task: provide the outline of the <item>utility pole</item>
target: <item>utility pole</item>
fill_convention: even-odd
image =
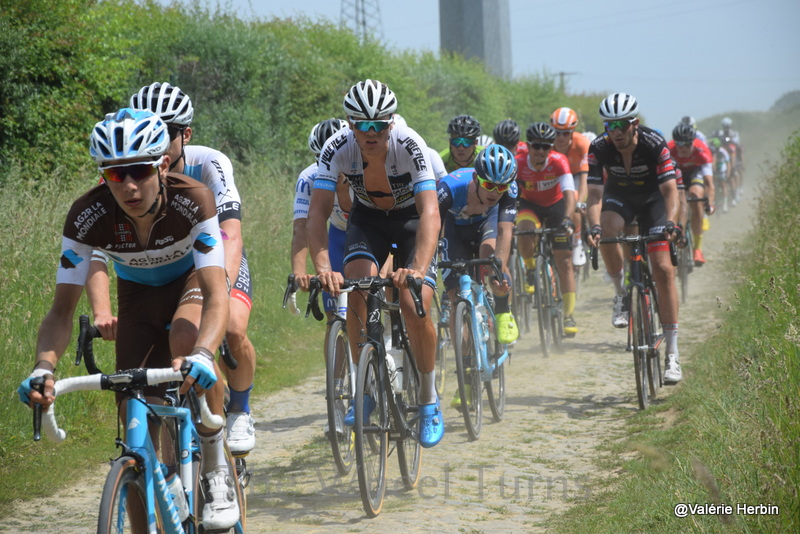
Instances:
[[[369,38],[380,40],[383,35],[379,3],[378,0],[342,0],[340,7],[340,27],[348,29],[356,35],[359,41],[363,43]]]
[[[558,72],[560,82],[559,83],[559,90],[563,92],[564,90],[565,92],[565,76],[569,76],[579,74],[581,73],[576,72],[567,72],[562,71]]]

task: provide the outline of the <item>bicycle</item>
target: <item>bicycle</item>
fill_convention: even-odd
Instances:
[[[419,372],[409,343],[398,300],[399,292],[390,278],[366,277],[361,279],[345,279],[341,287],[364,291],[367,306],[366,341],[362,346],[357,369],[355,392],[355,423],[354,428],[357,472],[363,508],[369,517],[376,517],[381,511],[385,495],[388,456],[396,450],[403,484],[406,491],[415,488],[419,481],[422,452],[417,429],[419,418],[418,394],[420,383]],[[422,281],[409,276],[407,280],[419,317],[426,317],[421,300]],[[399,350],[398,361],[385,348],[382,316],[384,311],[388,311],[390,317],[392,349]],[[321,289],[318,279],[314,276],[311,280],[307,316],[310,310],[318,309],[317,297]],[[375,409],[371,416],[364,417],[364,402],[375,402]],[[383,288],[392,288],[392,301],[385,299]],[[389,441],[395,442],[395,448],[389,451]]]
[[[326,399],[328,431],[326,435],[330,443],[335,465],[339,474],[344,477],[351,471],[354,457],[354,436],[352,430],[345,428],[343,421],[346,403],[354,398],[354,386],[355,368],[352,358],[346,327],[347,296],[351,289],[347,289],[339,295],[333,317],[329,322],[324,343],[324,353],[326,365]],[[282,306],[286,308],[288,302],[292,299],[292,305],[297,306],[292,298],[298,289],[298,285],[292,273],[288,278]],[[322,320],[322,315],[317,308],[314,314],[318,320]],[[300,314],[299,309],[295,313]]]
[[[434,292],[431,316],[437,331],[437,347],[435,363],[436,373],[435,386],[439,399],[444,396],[447,361],[447,354],[451,347],[451,340],[449,326],[449,319],[451,311],[451,303],[445,299],[440,299],[438,293]]]
[[[183,381],[191,366],[186,365],[177,372],[170,368],[156,369],[134,369],[104,374],[97,369],[91,349],[85,350],[95,336],[91,327],[81,331],[76,359],[77,365],[84,356],[87,368],[96,371],[90,375],[59,379],[55,384],[55,398],[74,391],[103,390],[124,394],[125,418],[126,437],[122,439],[118,420],[117,447],[122,449],[121,455],[112,461],[101,495],[97,530],[98,534],[129,532],[134,528],[168,534],[213,532],[203,527],[202,513],[207,491],[201,481],[201,453],[196,425],[200,423],[210,428],[221,428],[225,419],[211,413],[203,396],[199,400],[192,389],[179,400],[175,384]],[[158,458],[150,433],[153,422],[159,429],[164,423],[169,431],[171,445],[178,463],[178,475],[183,486],[188,515],[181,517],[181,508],[171,495],[165,479],[165,467]],[[43,414],[40,405],[34,411],[34,440],[39,440],[42,428],[51,441],[62,442],[68,434],[57,425],[54,402]],[[245,482],[237,471],[234,459],[225,444],[226,459],[230,477],[238,482],[234,485],[241,518],[232,528],[223,532],[244,533],[246,528],[246,509]],[[166,404],[152,404],[144,401],[144,387],[164,383],[173,383],[165,397]],[[36,387],[43,391],[44,380],[37,379]],[[145,420],[152,424],[140,424]]]
[[[689,276],[693,271],[695,266],[693,256],[693,234],[691,227],[692,210],[688,209],[686,226],[683,230],[683,236],[677,250],[677,275],[680,283],[681,299],[681,303],[686,303],[688,297],[689,285]],[[687,203],[698,202],[704,202],[708,207],[708,197],[703,197],[699,198],[695,197],[686,198]]]
[[[534,283],[533,306],[537,311],[537,318],[540,337],[540,344],[543,356],[548,357],[553,348],[560,350],[564,333],[564,327],[563,302],[560,285],[552,253],[552,236],[563,231],[558,228],[538,228],[530,230],[515,230],[515,235],[533,235],[538,236],[536,248],[536,262]]]
[[[490,408],[495,421],[500,422],[504,414],[506,396],[505,387],[505,364],[510,356],[507,345],[499,343],[496,338],[495,327],[494,298],[489,289],[470,275],[470,271],[483,266],[492,266],[495,278],[503,280],[501,261],[492,255],[488,258],[442,262],[438,265],[444,268],[450,268],[458,274],[459,288],[454,315],[454,329],[456,341],[454,345],[459,392],[462,404],[461,410],[470,441],[478,440],[482,426],[482,407],[483,389],[486,389]]]
[[[653,242],[666,240],[665,234],[643,235],[635,235],[605,238],[600,239],[600,244],[627,244],[628,257],[629,280],[626,287],[625,304],[629,311],[627,347],[633,352],[637,396],[640,409],[644,410],[656,396],[658,391],[663,385],[663,381],[659,349],[664,337],[661,327],[658,303],[658,296],[647,258],[646,245]],[[598,248],[592,248],[591,255],[592,269],[598,270]],[[677,259],[674,244],[670,242],[670,253],[673,265],[677,264]]]

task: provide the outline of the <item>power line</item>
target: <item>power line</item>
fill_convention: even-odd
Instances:
[[[342,0],[340,6],[340,27],[348,29],[354,33],[363,44],[368,38],[381,40],[383,36],[382,24],[378,0]]]

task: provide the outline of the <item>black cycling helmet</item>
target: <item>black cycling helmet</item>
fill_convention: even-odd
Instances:
[[[477,119],[469,115],[459,115],[449,122],[447,130],[451,137],[477,138],[481,132],[481,126]]]
[[[495,143],[506,146],[515,145],[519,142],[520,136],[520,129],[517,123],[511,119],[507,119],[499,122],[494,128],[493,135]]]
[[[691,142],[696,138],[696,131],[694,127],[688,124],[683,123],[679,123],[672,131],[672,135],[673,139],[677,142],[682,142],[686,143]]]
[[[551,124],[544,122],[533,122],[528,128],[526,132],[526,137],[528,142],[545,141],[543,142],[554,143],[556,136],[556,131]]]

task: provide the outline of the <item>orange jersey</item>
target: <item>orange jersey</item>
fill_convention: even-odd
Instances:
[[[570,165],[570,170],[573,175],[580,173],[588,173],[589,168],[588,161],[588,154],[590,142],[582,133],[577,132],[573,132],[572,142],[566,155]]]
[[[522,198],[539,206],[546,207],[553,205],[563,197],[563,191],[575,189],[567,158],[558,152],[551,151],[543,168],[537,171],[531,168],[527,157],[518,155],[516,159],[518,166],[517,182],[519,186],[519,193]]]

